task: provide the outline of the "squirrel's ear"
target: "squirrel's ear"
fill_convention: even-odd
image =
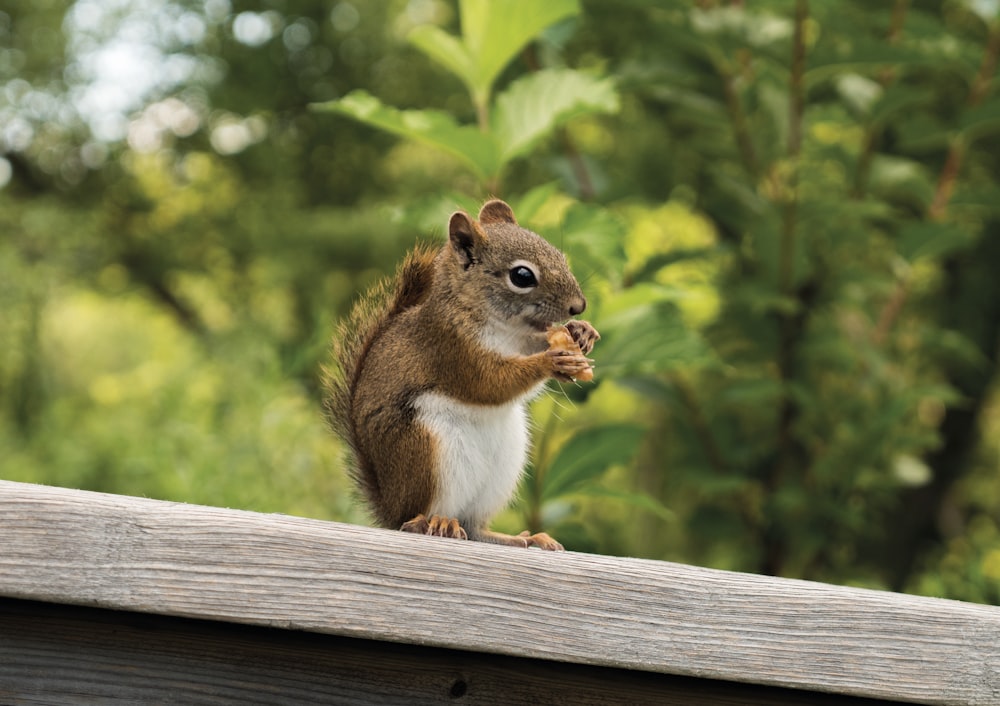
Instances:
[[[483,224],[506,222],[512,224],[517,225],[513,212],[509,205],[503,201],[498,199],[493,199],[483,205],[477,219]]]
[[[458,211],[453,213],[449,221],[449,239],[454,253],[465,270],[477,261],[476,251],[487,242],[487,237],[480,225],[476,222],[464,211]]]

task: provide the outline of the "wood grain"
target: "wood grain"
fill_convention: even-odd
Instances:
[[[369,639],[930,704],[1000,704],[1000,608],[699,568],[662,562],[569,553],[559,554],[424,537],[347,525],[0,481],[0,596],[298,630]]]
[[[248,704],[285,704],[327,706],[334,704],[438,704],[452,701],[464,704],[503,704],[507,706],[559,703],[586,706],[653,704],[660,706],[789,706],[802,703],[803,693],[790,690],[633,671],[382,642],[300,632],[0,598],[0,704],[126,703],[132,706],[172,703],[241,706]],[[813,694],[808,701],[816,706],[873,706],[890,702]]]

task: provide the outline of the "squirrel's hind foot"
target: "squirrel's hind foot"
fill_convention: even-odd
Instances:
[[[542,532],[532,534],[527,529],[517,536],[526,540],[528,547],[534,546],[547,551],[564,551],[564,546],[546,533]]]
[[[457,519],[433,515],[428,518],[423,513],[402,524],[400,530],[404,532],[466,540],[468,536],[465,530],[460,525]]]
[[[564,547],[549,535],[543,532],[533,534],[527,530],[515,536],[487,530],[473,530],[470,538],[475,541],[525,548],[529,548],[533,546],[546,551],[563,551]]]

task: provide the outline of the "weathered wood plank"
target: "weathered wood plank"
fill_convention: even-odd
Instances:
[[[5,482],[0,482],[0,596],[288,628],[329,634],[931,704],[1000,704],[1000,608],[705,569],[662,562],[566,553],[556,554],[421,537],[332,523]]]
[[[660,706],[789,706],[802,703],[804,693],[790,690],[649,673],[307,633],[0,598],[0,704],[126,703],[135,706],[170,703],[239,706],[246,704],[401,704],[412,705],[440,703],[534,705],[558,702],[575,706],[610,706],[630,704],[656,704]],[[890,702],[811,694],[808,701],[815,706],[874,706]]]

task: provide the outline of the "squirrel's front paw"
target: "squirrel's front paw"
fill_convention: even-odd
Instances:
[[[600,334],[589,322],[580,320],[570,320],[564,325],[585,356],[589,354],[592,350],[597,340],[601,338]]]
[[[566,381],[574,380],[589,381],[593,379],[593,372],[592,361],[587,358],[567,327],[561,326],[550,329],[547,333],[549,348],[545,351],[552,363],[553,370],[552,375],[558,379]]]
[[[578,380],[583,381],[593,380],[593,369],[590,360],[580,353],[556,349],[551,349],[545,352],[552,359],[553,376],[564,381]]]
[[[404,532],[458,539],[468,539],[467,533],[460,525],[457,519],[433,515],[429,517],[421,514],[406,522],[399,529]]]

